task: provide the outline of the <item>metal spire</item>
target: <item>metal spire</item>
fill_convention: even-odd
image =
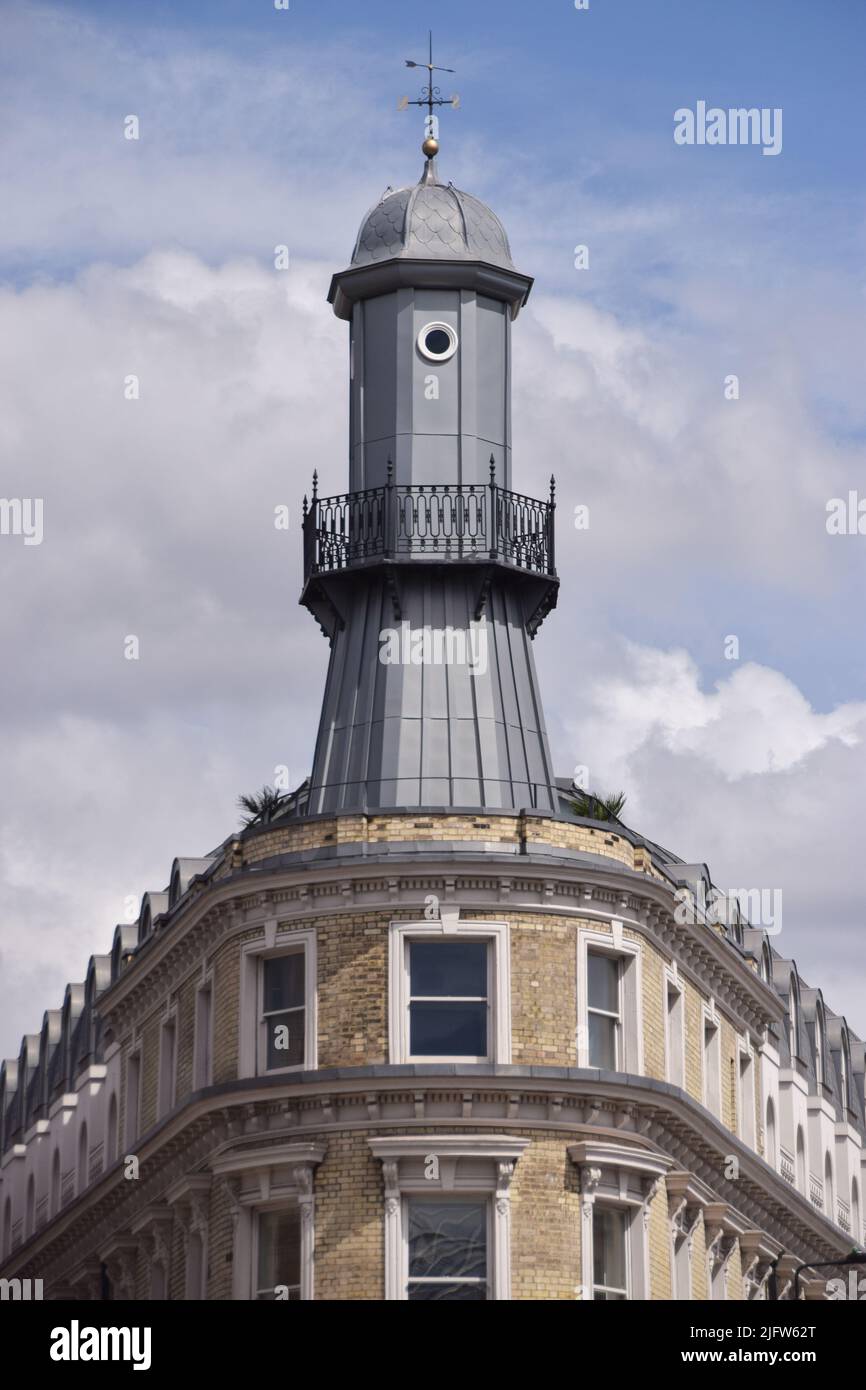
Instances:
[[[425,119],[425,139],[421,148],[428,160],[432,160],[439,151],[438,126],[438,118],[433,111],[435,107],[450,105],[454,110],[460,106],[460,96],[455,94],[448,98],[442,96],[440,87],[434,84],[433,73],[437,71],[453,73],[452,69],[434,65],[433,60],[432,31],[429,31],[429,55],[427,63],[420,63],[413,60],[404,60],[408,68],[426,68],[428,72],[428,85],[422,89],[420,98],[412,100],[407,96],[402,97],[398,103],[398,109],[403,110],[412,105],[427,107],[428,113]]]

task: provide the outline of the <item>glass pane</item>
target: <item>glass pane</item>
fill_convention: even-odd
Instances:
[[[619,1013],[618,985],[619,973],[619,963],[617,959],[600,953],[590,952],[588,956],[588,1002],[591,1007],[613,1013]]]
[[[626,1290],[625,1213],[615,1209],[600,1207],[596,1204],[593,1213],[593,1238],[594,1284],[609,1290]]]
[[[408,1301],[429,1301],[433,1300],[442,1301],[486,1301],[487,1297],[486,1285],[482,1284],[461,1285],[457,1284],[413,1284],[409,1286]]]
[[[268,1012],[304,1005],[304,957],[301,951],[288,955],[263,961],[263,1011]]]
[[[616,1020],[610,1017],[591,1013],[589,1017],[589,1065],[613,1071],[617,1070],[616,1045],[616,1037],[617,1025]]]
[[[485,1003],[433,1002],[415,1002],[410,1007],[410,1052],[412,1056],[454,1056],[487,1057],[487,1007]]]
[[[477,1202],[412,1199],[409,1203],[409,1277],[432,1278],[463,1277],[486,1278],[486,1204]]]
[[[266,1066],[268,1070],[295,1065],[303,1065],[304,1056],[305,1010],[300,1009],[290,1013],[269,1015],[264,1021],[267,1037],[267,1057]]]
[[[479,942],[426,942],[410,944],[411,996],[487,996],[487,944]]]
[[[297,1208],[284,1211],[261,1213],[258,1218],[258,1275],[257,1286],[259,1291],[272,1290],[278,1285],[295,1286],[300,1285],[300,1214]]]

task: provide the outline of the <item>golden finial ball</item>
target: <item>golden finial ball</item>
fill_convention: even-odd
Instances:
[[[422,151],[428,159],[434,158],[437,154],[439,150],[439,142],[435,139],[431,137],[424,140],[422,147]]]

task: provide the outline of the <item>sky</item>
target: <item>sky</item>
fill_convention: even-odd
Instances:
[[[287,766],[298,782],[309,770],[328,651],[316,624],[300,606],[300,500],[316,467],[324,493],[345,486],[347,452],[347,331],[325,302],[331,273],[347,265],[360,219],[386,186],[415,182],[421,171],[419,112],[396,107],[421,86],[403,60],[424,58],[431,7],[416,3],[232,0],[0,3],[0,498],[44,498],[43,543],[0,534],[0,1053],[10,1056],[99,952],[145,891],[164,888],[173,857],[207,853],[237,825],[236,799]],[[507,226],[516,263],[536,284],[514,330],[514,470],[521,489],[540,497],[557,474],[560,600],[534,644],[557,770],[586,765],[595,789],[625,791],[627,823],[690,862],[706,862],[718,887],[782,891],[784,915],[774,946],[866,1037],[866,938],[858,889],[866,792],[866,654],[862,613],[866,536],[827,534],[827,502],[866,492],[864,126],[861,74],[866,22],[863,0],[695,0],[496,3],[435,6],[435,52],[462,107],[442,113],[440,175],[489,202]],[[675,111],[707,107],[782,110],[782,150],[674,142]],[[290,508],[291,530],[274,529],[277,506]],[[289,247],[289,270],[275,269],[274,247]],[[589,508],[589,528],[574,528],[575,507]],[[124,659],[127,637],[138,637],[139,660]]]

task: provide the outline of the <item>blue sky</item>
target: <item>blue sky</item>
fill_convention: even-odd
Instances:
[[[863,64],[866,12],[861,0],[735,0],[731,3],[621,1],[443,4],[434,7],[435,50],[463,107],[442,114],[441,175],[489,201],[508,228],[516,261],[537,283],[515,330],[515,473],[540,496],[551,470],[558,477],[561,602],[535,644],[555,757],[563,772],[586,762],[600,785],[625,788],[631,823],[690,860],[707,860],[719,883],[784,887],[787,949],[863,1033],[866,986],[857,870],[866,768],[866,662],[862,612],[866,537],[828,537],[825,501],[866,485]],[[0,759],[0,959],[12,998],[7,1049],[107,941],[126,897],[161,887],[173,855],[206,852],[234,826],[236,793],[270,780],[275,763],[307,773],[327,650],[296,600],[300,551],[295,534],[278,546],[267,526],[275,502],[296,505],[315,465],[330,491],[344,486],[346,428],[345,333],[324,302],[331,273],[346,263],[361,215],[384,189],[419,177],[420,115],[395,108],[421,85],[402,59],[424,57],[431,8],[407,0],[360,5],[294,0],[287,14],[263,0],[65,2],[0,4],[0,170],[7,212],[0,226],[0,495],[46,497],[47,541],[36,551],[0,545],[0,582],[15,599],[0,615],[5,678],[0,704],[8,737]],[[696,104],[783,108],[783,152],[674,145],[673,112]],[[140,631],[146,658],[133,670],[117,657],[123,633]],[[142,374],[141,408],[128,409],[116,387],[128,371]],[[273,246],[286,242],[293,265],[284,282],[273,272]],[[577,503],[591,506],[591,531],[578,535],[569,520]],[[140,115],[141,141],[122,140],[123,116]],[[723,399],[726,374],[740,376],[740,400]],[[574,245],[590,246],[590,269],[574,269]],[[726,635],[739,637],[740,661],[724,659]]]

